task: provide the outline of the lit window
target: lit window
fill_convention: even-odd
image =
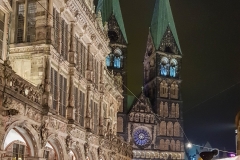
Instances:
[[[25,146],[23,145],[14,143],[13,146],[13,160],[24,160],[24,158]]]

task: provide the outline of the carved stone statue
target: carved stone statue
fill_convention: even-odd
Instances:
[[[117,73],[114,78],[115,79],[115,83],[119,88],[122,84],[122,77],[120,73]]]

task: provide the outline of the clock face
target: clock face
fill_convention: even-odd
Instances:
[[[133,138],[136,145],[141,148],[144,148],[150,145],[151,141],[150,133],[145,129],[143,128],[139,128],[135,130],[133,134]]]

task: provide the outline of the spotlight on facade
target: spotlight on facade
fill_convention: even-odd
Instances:
[[[188,143],[187,144],[187,148],[192,148],[192,144],[190,142]]]

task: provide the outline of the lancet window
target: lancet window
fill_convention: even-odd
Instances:
[[[59,108],[59,114],[65,117],[66,115],[67,99],[67,80],[64,76],[60,75],[60,79],[59,83],[60,81],[59,86],[60,97],[59,101],[60,99]]]
[[[164,146],[165,150],[169,150],[170,142],[168,139],[165,141],[165,148]]]
[[[176,77],[177,69],[178,65],[177,67],[177,61],[175,59],[171,59],[170,64],[170,77]]]
[[[173,118],[176,118],[176,105],[173,103],[172,102],[171,109],[171,116],[169,117]]]
[[[160,150],[164,150],[165,148],[165,144],[164,139],[161,139],[160,142]]]
[[[61,55],[63,56],[64,60],[67,60],[68,56],[68,25],[64,19],[62,19],[61,24],[61,36],[62,34],[61,39]]]
[[[168,103],[166,101],[164,104],[164,112],[163,110],[164,114],[163,116],[165,117],[168,117]]]
[[[3,44],[4,31],[5,21],[5,14],[1,9],[0,11],[0,58],[2,58]]]
[[[176,151],[180,151],[180,141],[178,139],[176,142]]]
[[[98,105],[95,101],[94,103],[94,104],[93,108],[94,106],[93,110],[94,108],[93,112],[94,116],[92,117],[93,119],[93,127],[94,133],[96,133],[97,135],[98,131],[98,125],[99,123],[98,118],[99,120],[98,115],[99,117],[98,112],[99,112],[98,109]]]
[[[171,140],[170,147],[171,151],[175,151],[175,141],[173,140]]]
[[[85,64],[86,60],[85,60],[87,52],[87,48],[76,38],[76,44],[77,64],[76,63],[77,69],[84,78],[85,76]]]
[[[57,12],[56,8],[53,8],[53,27],[54,31],[53,32],[54,36],[53,43],[54,43],[53,45],[58,52],[59,52],[60,40],[60,22],[59,24],[60,15],[58,11]]]
[[[161,60],[160,65],[160,75],[165,76],[167,76],[169,73],[168,74],[169,70],[169,60],[165,57],[164,56]]]
[[[179,104],[177,102],[176,107],[176,118],[179,118]]]
[[[76,87],[74,87],[74,91],[75,105],[75,121],[79,123],[82,126],[84,126],[84,109],[85,97],[85,93],[84,93]]]
[[[164,79],[160,84],[160,97],[162,97],[167,98],[168,96],[168,85],[166,81]]]
[[[114,67],[117,68],[122,68],[122,67],[123,63],[122,65],[123,60],[122,51],[118,48],[114,50]]]
[[[159,114],[162,118],[164,114],[164,106],[162,100],[160,103]]]
[[[171,85],[170,92],[171,98],[174,99],[178,99],[178,89],[179,91],[178,86],[176,83],[177,82],[173,82]]]

